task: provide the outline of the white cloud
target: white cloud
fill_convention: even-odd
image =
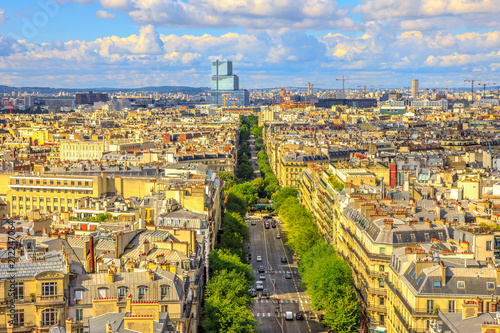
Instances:
[[[0,24],[4,24],[6,19],[5,16],[5,11],[4,9],[0,9]]]
[[[132,7],[132,1],[128,0],[100,0],[100,3],[103,8],[108,9],[113,9],[121,11],[129,11]]]
[[[103,10],[97,10],[95,14],[96,18],[105,19],[112,19],[116,17],[116,14],[112,13],[108,13],[107,11]]]

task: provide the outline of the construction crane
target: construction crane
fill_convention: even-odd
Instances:
[[[227,100],[232,100],[233,102],[233,106],[237,106],[235,105],[236,101],[239,101],[241,99],[237,98],[227,98]]]
[[[307,105],[307,95],[310,95],[310,100],[312,106],[314,104],[313,97],[313,87],[315,86],[322,85],[326,85],[324,84],[312,84],[308,82],[305,86],[306,86],[308,87],[308,91],[307,91],[305,104]]]
[[[224,100],[223,106],[226,107],[226,96],[231,96],[231,94],[224,94],[222,95]]]
[[[467,79],[463,81],[466,82],[471,82],[471,88],[472,100],[472,104],[474,101],[474,84],[475,80],[471,79]]]
[[[363,87],[363,98],[367,97],[366,96],[366,87],[372,87],[375,85],[359,85],[358,88]]]
[[[483,86],[483,98],[484,98],[486,97],[485,92],[485,87],[490,83],[478,83],[478,85]],[[491,84],[493,85],[497,84],[495,83]]]
[[[348,80],[350,79],[348,79],[343,76],[340,78],[336,78],[336,81],[342,81],[342,93],[345,94],[345,81]]]

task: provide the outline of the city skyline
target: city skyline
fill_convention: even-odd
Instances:
[[[335,79],[343,75],[347,76],[346,89],[353,89],[362,84],[391,87],[407,87],[413,79],[419,79],[420,89],[440,87],[466,88],[471,85],[463,80],[471,79],[492,85],[500,80],[495,74],[500,65],[500,30],[493,16],[499,11],[492,0],[470,1],[463,0],[425,1],[345,1],[313,0],[305,2],[289,0],[267,2],[243,1],[226,4],[220,1],[188,1],[70,0],[64,1],[31,0],[20,2],[7,2],[0,6],[0,66],[3,78],[1,84],[16,86],[46,86],[62,88],[108,87],[112,88],[175,85],[206,87],[210,85],[210,59],[231,59],[237,67],[241,87],[248,89],[278,86],[302,86],[308,82],[325,84],[324,88],[339,89],[342,85]]]

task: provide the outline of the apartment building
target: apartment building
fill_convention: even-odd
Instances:
[[[439,314],[444,312],[446,316],[455,317],[455,313],[466,314],[462,320],[477,316],[477,313],[494,313],[500,309],[500,303],[495,295],[500,295],[500,268],[496,267],[491,263],[484,264],[474,259],[473,252],[464,250],[454,242],[450,243],[435,241],[431,244],[416,244],[395,250],[392,255],[388,274],[385,280],[387,288],[388,311],[387,332],[423,333],[433,331]],[[468,332],[482,332],[480,329]]]
[[[9,263],[0,263],[0,332],[6,333],[15,332],[31,332],[35,331],[48,333],[50,328],[56,326],[64,326],[65,320],[68,316],[67,295],[67,288],[69,280],[68,271],[68,262],[65,255],[62,251],[52,251],[45,253],[30,253],[16,262],[13,269]],[[12,312],[10,304],[15,304]]]
[[[43,212],[65,212],[70,211],[75,207],[78,200],[86,196],[99,197],[107,194],[106,178],[104,175],[98,176],[80,176],[64,175],[44,176],[25,174],[27,175],[7,175],[5,174],[1,176],[8,179],[7,201],[10,205],[10,211],[13,216],[26,216],[26,213],[37,209]]]
[[[105,141],[97,141],[75,140],[64,140],[60,142],[60,160],[65,161],[93,160],[100,160],[103,154],[106,150],[106,145]]]

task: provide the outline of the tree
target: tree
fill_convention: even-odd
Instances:
[[[264,198],[267,196],[266,189],[266,184],[263,178],[259,177],[252,180],[251,184],[255,186],[257,189],[257,191],[259,198]]]
[[[228,193],[234,194],[234,195],[238,197],[246,203],[246,206],[251,205],[257,204],[258,202],[258,195],[256,186],[252,184],[247,182],[248,183],[244,183],[236,185],[231,188]]]
[[[242,216],[246,216],[248,204],[245,199],[238,196],[230,191],[229,191],[226,198],[225,207],[227,212],[235,212]]]
[[[255,172],[252,166],[248,163],[241,163],[238,168],[238,177],[243,180],[246,181],[252,180],[255,174]]]
[[[234,271],[245,276],[249,286],[255,279],[250,265],[243,263],[239,257],[235,254],[226,249],[218,249],[209,254],[210,268],[212,274],[217,274],[223,270]]]
[[[237,181],[237,179],[233,172],[226,171],[219,171],[217,174],[220,179],[224,181],[230,181],[228,180]]]
[[[280,190],[275,192],[271,197],[271,198],[275,204],[274,206],[275,210],[279,211],[282,204],[289,198],[297,198],[298,194],[298,190],[294,188],[290,187],[285,187]]]
[[[239,273],[235,271],[222,270],[216,275],[211,278],[206,288],[206,297],[202,325],[205,331],[210,333],[223,332],[255,332],[258,322],[253,318],[253,314],[250,309],[251,300],[248,294],[248,284],[243,273]]]

